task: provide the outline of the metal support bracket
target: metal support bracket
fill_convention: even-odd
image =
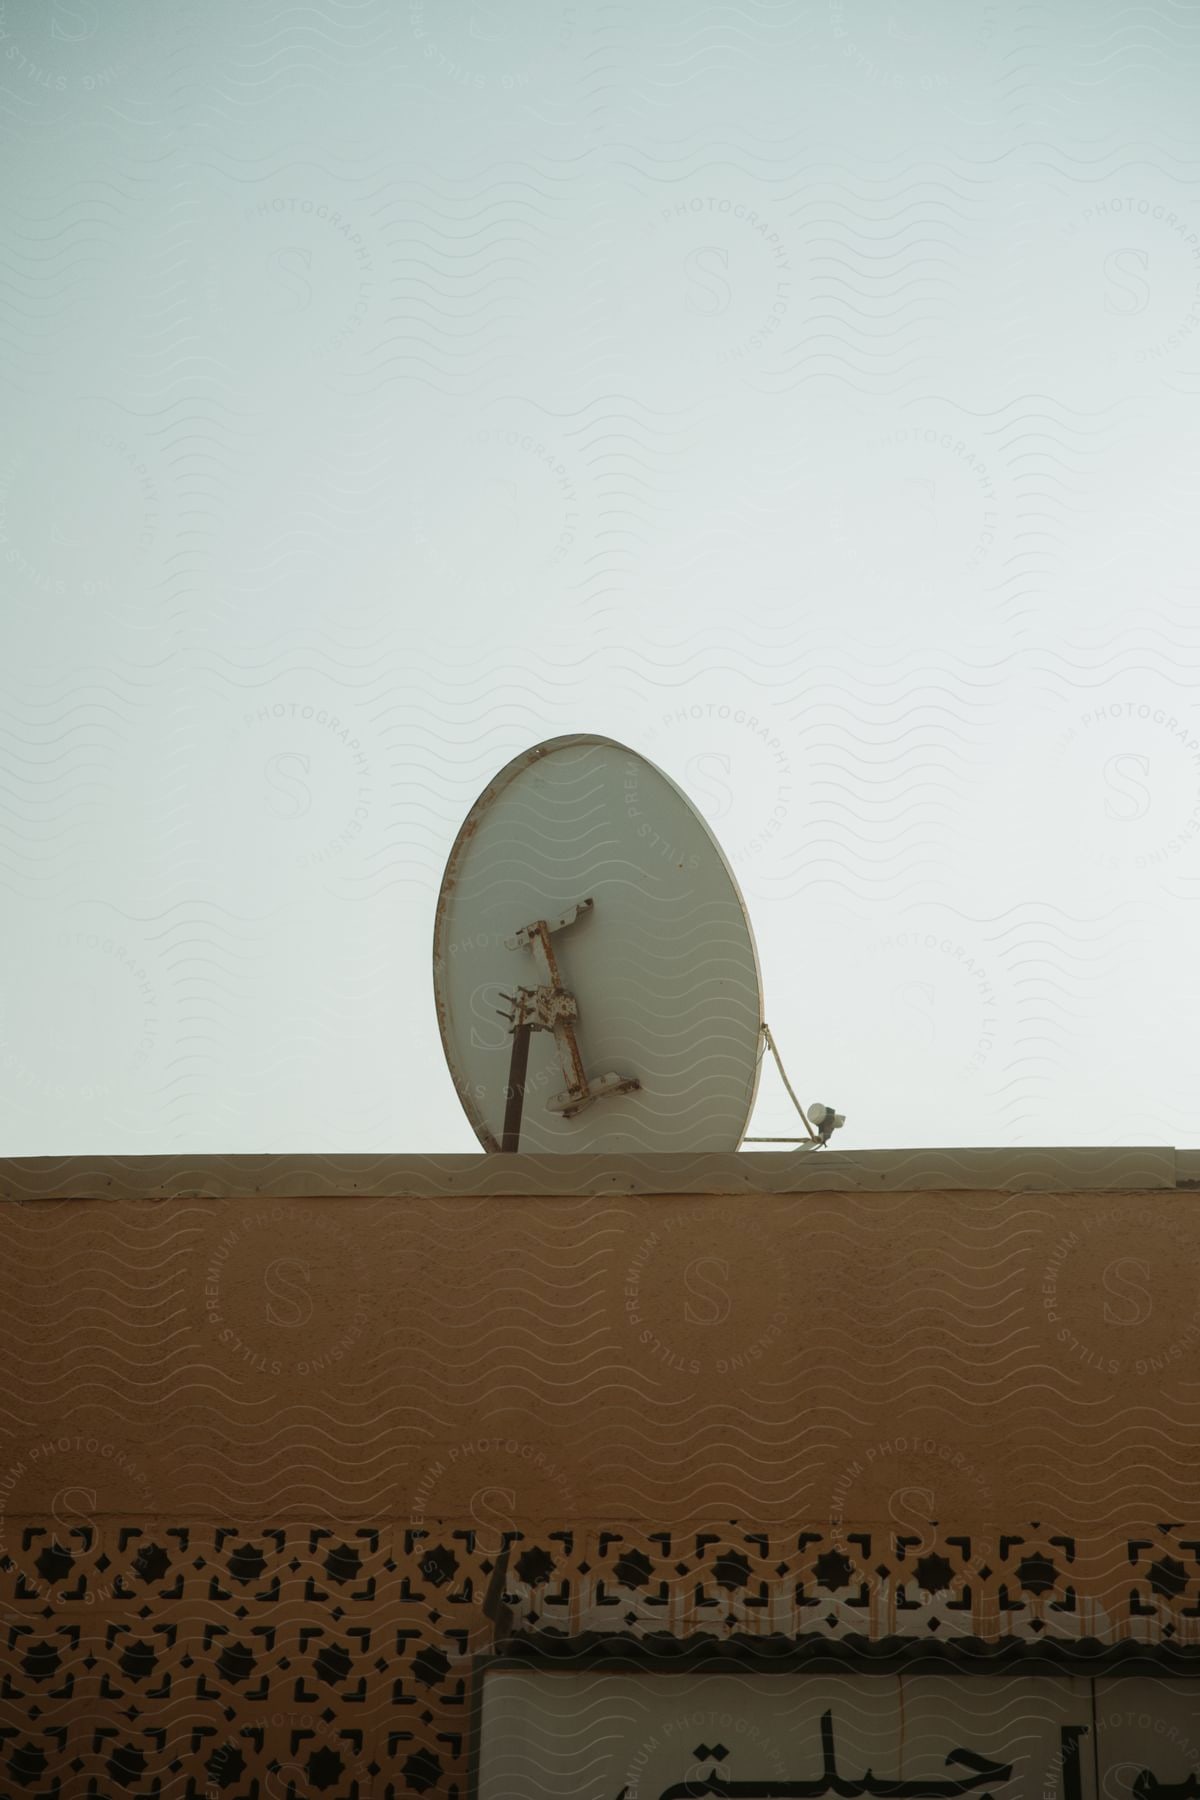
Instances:
[[[588,896],[553,921],[536,920],[505,940],[506,949],[529,948],[540,984],[533,988],[520,987],[509,997],[512,1011],[499,1015],[508,1019],[514,1038],[512,1068],[508,1090],[503,1149],[516,1150],[519,1138],[529,1034],[536,1030],[552,1030],[567,1088],[547,1101],[548,1110],[572,1119],[599,1098],[641,1089],[639,1078],[609,1073],[589,1081],[585,1071],[574,1025],[579,1013],[576,1000],[563,986],[551,940],[552,933],[566,928],[593,909],[594,899]]]

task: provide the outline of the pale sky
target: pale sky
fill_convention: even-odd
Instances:
[[[1200,173],[1193,114],[1200,32],[1188,9],[865,0],[642,5],[461,0],[275,5],[9,0],[0,11],[3,446],[0,450],[0,1154],[474,1150],[441,1053],[429,977],[434,899],[456,827],[491,775],[525,746],[568,732],[602,733],[640,749],[688,792],[724,846],[753,915],[771,1026],[799,1094],[847,1114],[836,1146],[1197,1143],[1200,882]],[[766,1067],[752,1133],[795,1130],[785,1091]]]

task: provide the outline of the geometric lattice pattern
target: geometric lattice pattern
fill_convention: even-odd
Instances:
[[[114,1521],[65,1529],[48,1520],[8,1520],[0,1595],[0,1794],[48,1800],[301,1799],[316,1792],[334,1800],[465,1795],[470,1686],[476,1656],[504,1636],[593,1635],[911,1639],[1200,1644],[1200,1533],[1175,1526],[1084,1543],[1046,1526],[1027,1524],[981,1547],[951,1529],[926,1542],[873,1526],[762,1532],[726,1525],[706,1530],[569,1529],[510,1534],[488,1555],[470,1527],[256,1526]]]

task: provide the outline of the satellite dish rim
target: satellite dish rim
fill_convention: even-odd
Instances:
[[[571,747],[603,746],[633,757],[652,771],[680,798],[709,842],[728,880],[742,915],[753,960],[759,1011],[758,1042],[745,1118],[732,1154],[740,1150],[755,1108],[762,1069],[763,984],[761,963],[750,913],[736,875],[717,837],[685,791],[662,769],[641,751],[604,735],[577,732],[541,741],[518,753],[494,775],[470,807],[452,843],[441,878],[435,908],[432,967],[435,1008],[444,1057],[460,1103],[480,1143],[488,1153],[503,1154],[501,1143],[484,1119],[477,1114],[460,1082],[447,1028],[445,1000],[438,972],[447,965],[443,951],[448,901],[453,892],[459,858],[474,835],[479,818],[496,797],[520,775],[550,753]]]

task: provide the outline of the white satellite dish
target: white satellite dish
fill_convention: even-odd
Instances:
[[[673,781],[638,753],[604,737],[566,736],[534,746],[505,766],[473,805],[450,852],[438,900],[434,941],[434,988],[443,1045],[461,1102],[484,1148],[550,1152],[734,1151],[741,1145],[757,1090],[763,1025],[760,971],[751,925],[735,878],[708,827]]]

